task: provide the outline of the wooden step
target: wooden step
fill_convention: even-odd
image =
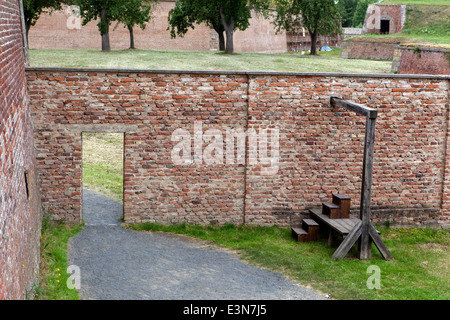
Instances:
[[[326,225],[344,237],[348,235],[359,221],[362,221],[357,218],[351,217],[347,219],[331,219],[327,216],[323,214],[319,208],[315,209],[310,209],[309,211],[312,217],[314,217],[317,221]]]
[[[298,242],[304,242],[308,241],[309,236],[307,232],[303,229],[301,228],[295,228],[291,227],[292,235]]]
[[[349,218],[350,212],[350,205],[351,199],[347,195],[339,194],[332,194],[333,203],[339,206],[341,211],[340,214],[341,214],[340,218]]]
[[[316,241],[318,240],[319,228],[319,224],[315,221],[311,219],[304,219],[302,220],[302,224],[303,228],[307,231],[309,237],[309,241]]]
[[[341,215],[341,211],[340,206],[337,205],[333,203],[327,202],[323,203],[322,204],[322,213],[327,216],[331,219],[336,219],[340,218]]]

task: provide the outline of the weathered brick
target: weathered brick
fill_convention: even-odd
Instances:
[[[26,93],[26,80],[24,67],[25,63],[24,59],[19,4],[16,0],[2,2],[0,6],[0,30],[9,30],[5,33],[0,31],[0,163],[0,300],[7,299],[25,299],[27,292],[36,281],[39,268],[40,229],[42,216],[39,189],[37,181],[36,160],[33,139],[33,132],[29,105]],[[8,21],[6,25],[4,18]]]
[[[381,214],[374,212],[374,219],[381,220],[383,216],[403,224],[402,211],[411,210],[417,213],[417,221],[412,214],[407,221],[411,223],[421,220],[449,223],[450,198],[443,196],[450,182],[448,169],[446,108],[448,96],[448,80],[436,80],[423,78],[361,77],[302,75],[251,75],[179,74],[143,73],[122,75],[141,80],[133,84],[137,96],[130,95],[130,90],[124,86],[114,88],[114,96],[95,89],[91,81],[124,83],[119,74],[114,80],[104,73],[81,72],[64,76],[64,69],[57,76],[80,78],[79,82],[68,87],[66,79],[58,83],[48,80],[57,77],[50,71],[31,71],[27,73],[35,126],[36,148],[46,161],[38,161],[43,183],[43,207],[66,219],[80,219],[81,201],[78,196],[81,180],[79,173],[81,166],[80,132],[67,132],[66,124],[120,125],[125,134],[125,165],[125,220],[130,222],[151,221],[166,223],[184,222],[195,223],[215,223],[286,224],[306,208],[319,205],[334,192],[347,193],[355,207],[359,204],[365,119],[344,110],[337,110],[329,105],[329,96],[337,96],[378,109],[372,204]],[[170,137],[176,129],[185,129],[193,135],[194,121],[202,121],[203,129],[244,128],[259,130],[269,125],[280,130],[280,157],[278,173],[264,176],[268,169],[260,164],[246,166],[233,164],[207,165],[173,165],[171,155],[174,144]],[[75,196],[69,199],[64,194],[65,186],[50,183],[56,176],[63,177]],[[58,152],[55,140],[65,145],[64,155]],[[280,207],[289,209],[291,214],[278,214]],[[45,93],[57,89],[61,94],[56,96]],[[75,95],[79,103],[68,105]],[[137,125],[139,130],[129,128]]]

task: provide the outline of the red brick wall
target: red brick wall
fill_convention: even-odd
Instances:
[[[430,47],[400,46],[399,49],[400,53],[398,73],[403,74],[421,74],[450,75],[450,49],[443,49]]]
[[[19,2],[15,0],[2,0],[0,7],[0,299],[26,299],[26,293],[35,282],[39,269],[39,243],[41,217],[40,200],[34,154],[33,133],[26,85],[25,68],[20,19]],[[28,176],[28,197],[25,181],[25,171]]]
[[[433,77],[313,75],[213,72],[177,72],[157,73],[149,71],[53,70],[29,69],[27,74],[32,104],[39,166],[42,177],[43,202],[46,209],[61,217],[79,220],[81,216],[81,131],[125,132],[124,215],[127,222],[140,221],[206,223],[288,224],[299,217],[306,208],[319,205],[337,191],[348,194],[352,199],[353,209],[358,210],[365,119],[330,107],[329,96],[337,96],[379,109],[379,117],[377,122],[373,192],[373,221],[389,220],[395,224],[436,223],[448,224],[448,201],[442,192],[450,180],[445,169],[447,138],[448,78]],[[202,121],[204,134],[208,128],[216,128],[225,135],[226,128],[247,130],[265,128],[279,129],[279,169],[274,175],[262,175],[264,165],[249,162],[247,145],[247,162],[239,165],[227,163],[212,166],[205,163],[186,165],[174,164],[171,154],[177,142],[171,139],[175,129],[183,129],[193,135],[195,121]]]
[[[71,24],[74,21],[66,5],[64,10],[55,12],[51,14],[43,13],[36,24],[30,29],[29,40],[30,49],[101,49],[101,40],[96,20],[78,29]],[[175,1],[160,1],[152,11],[152,18],[144,31],[137,27],[134,30],[136,48],[141,49],[164,50],[218,50],[218,43],[211,44],[211,29],[204,24],[198,25],[188,31],[185,36],[172,39],[168,30],[168,13],[175,5]],[[234,48],[236,52],[283,52],[287,51],[286,35],[283,31],[276,35],[274,26],[266,19],[255,14],[250,20],[250,27],[244,31],[236,31],[234,35]],[[129,49],[129,32],[123,25],[119,25],[115,29],[115,22],[110,29],[111,49]]]
[[[340,57],[344,58],[357,59],[369,59],[392,60],[394,56],[395,47],[401,43],[402,39],[390,38],[386,39],[370,38],[365,38],[358,37],[343,41],[341,51]]]

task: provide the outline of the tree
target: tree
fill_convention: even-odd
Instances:
[[[353,27],[361,27],[364,23],[367,11],[369,4],[371,4],[377,2],[376,0],[359,0],[354,12],[354,14],[352,20]]]
[[[77,0],[76,2],[80,7],[80,13],[83,19],[82,25],[85,25],[93,20],[99,20],[97,25],[101,35],[102,41],[102,51],[110,51],[109,28],[112,22],[118,20],[122,13],[122,11],[126,9],[127,1],[129,0]]]
[[[124,8],[119,15],[117,20],[125,25],[129,32],[130,36],[130,49],[135,49],[133,28],[137,24],[143,31],[146,27],[146,23],[150,20],[151,5],[149,1],[137,0],[127,0]]]
[[[189,29],[194,29],[196,24],[204,23],[218,33],[219,39],[219,50],[224,52],[225,48],[224,28],[219,14],[214,9],[213,3],[209,2],[210,6],[206,6],[199,1],[185,1],[181,0],[176,2],[175,6],[169,13],[168,19],[170,32],[172,39],[177,36],[183,37]]]
[[[337,8],[339,13],[341,17],[342,27],[355,27],[353,24],[353,18],[355,10],[357,5],[360,0],[339,0],[337,4]]]
[[[331,35],[340,32],[340,18],[335,1],[333,0],[275,0],[276,4],[276,14],[274,23],[277,28],[277,31],[284,29],[287,31],[291,31],[301,26],[308,30],[311,38],[311,45],[310,54],[315,56],[317,52],[316,45],[318,35]]]
[[[194,28],[195,24],[205,23],[219,34],[219,43],[223,43],[219,48],[224,48],[226,53],[234,53],[234,43],[233,38],[235,30],[244,30],[248,28],[252,10],[259,13],[265,13],[268,7],[269,1],[267,0],[179,0],[176,4],[175,8],[170,11],[168,20],[171,28],[171,34],[173,38],[177,35],[182,36],[187,32],[189,28]],[[225,32],[226,38],[225,45],[223,45],[224,40],[223,33]]]
[[[45,9],[61,10],[61,0],[23,0],[24,17],[26,28],[26,36],[28,41],[28,36],[31,26],[35,25],[40,16]]]

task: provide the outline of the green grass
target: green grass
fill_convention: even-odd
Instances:
[[[211,70],[246,71],[277,71],[300,72],[334,72],[357,73],[390,73],[391,61],[382,61],[347,59],[342,59],[338,57],[339,50],[331,52],[320,52],[317,56],[283,53],[273,54],[251,53],[237,53],[230,55],[218,52],[204,51],[172,51],[150,50],[114,50],[110,52],[102,52],[98,50],[30,50],[30,65],[38,67],[70,67],[103,68],[149,69],[172,70]]]
[[[78,291],[67,287],[67,280],[69,277],[67,270],[68,265],[67,254],[68,242],[70,238],[82,230],[82,224],[68,224],[61,221],[52,221],[46,216],[43,221],[41,241],[40,283],[34,290],[35,300],[79,300]]]
[[[443,5],[450,5],[450,1],[448,0],[406,0],[408,1],[402,0],[386,0],[379,4],[382,4],[380,5],[387,4],[392,4],[421,5],[430,5],[434,6]]]
[[[355,259],[355,248],[344,260],[332,260],[331,256],[337,246],[328,247],[325,240],[311,243],[301,243],[294,241],[288,228],[274,227],[260,227],[227,225],[223,226],[197,226],[184,224],[169,226],[150,223],[126,226],[135,230],[161,231],[187,235],[211,242],[211,244],[223,247],[237,252],[246,261],[274,271],[280,272],[292,279],[329,295],[335,299],[429,300],[448,300],[450,296],[450,276],[449,272],[450,250],[450,230],[426,229],[381,229],[383,239],[394,257],[394,261],[384,261],[374,246],[371,260],[364,261]],[[381,271],[381,289],[370,289],[366,286],[369,275],[366,269],[372,265],[378,266]]]
[[[87,189],[94,190],[114,199],[121,202],[123,201],[123,133],[83,133],[83,187]]]
[[[450,5],[445,6],[407,6],[406,13],[406,21],[402,33],[406,35],[419,37],[419,39],[427,41],[435,41],[442,43],[450,44]]]

